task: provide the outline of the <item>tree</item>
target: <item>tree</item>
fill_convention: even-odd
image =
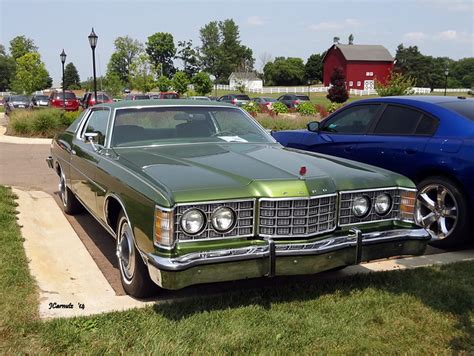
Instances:
[[[305,75],[305,67],[302,58],[287,57],[289,58],[281,57],[277,57],[273,63],[271,62],[267,63],[264,68],[264,73],[265,83],[268,85],[300,85],[305,83],[304,79]]]
[[[155,79],[156,77],[156,71],[153,66],[148,56],[144,53],[135,58],[131,66],[131,81],[132,87],[141,91],[145,93],[151,91],[156,85]]]
[[[177,71],[179,72],[176,72],[172,79],[172,85],[175,91],[180,95],[186,93],[188,89],[188,84],[189,86],[190,82],[186,73],[182,71]]]
[[[386,82],[387,83],[383,83],[375,79],[375,87],[378,95],[383,96],[389,96],[408,95],[412,93],[412,89],[414,81],[409,77],[407,77],[400,73],[392,72]]]
[[[120,78],[116,73],[112,72],[108,72],[105,78],[104,83],[104,87],[106,91],[114,97],[120,95],[124,87],[124,85]]]
[[[192,79],[192,83],[197,94],[202,95],[206,95],[212,91],[213,84],[208,74],[204,72],[199,72],[199,73],[195,75]]]
[[[81,88],[80,83],[80,78],[78,72],[76,68],[72,62],[71,62],[66,65],[64,75],[64,80],[65,88],[70,89],[79,89]]]
[[[33,40],[22,35],[23,36],[17,36],[13,38],[10,42],[10,53],[12,57],[16,60],[28,53],[38,52],[38,47],[36,46],[35,45]]]
[[[189,78],[192,78],[195,74],[199,72],[199,56],[198,49],[192,47],[192,40],[186,41],[178,41],[178,49],[176,58],[180,59],[183,63],[183,70]]]
[[[474,88],[474,56],[469,58],[464,58],[454,63],[452,63],[450,71],[449,77],[453,83],[450,87],[460,86],[464,88]],[[454,85],[454,80],[458,82],[458,85]]]
[[[259,57],[260,65],[260,69],[263,73],[263,70],[266,64],[273,61],[273,59],[272,55],[266,52],[263,52]]]
[[[15,76],[11,85],[11,89],[16,92],[30,94],[35,91],[44,89],[48,87],[50,78],[47,70],[38,53],[34,52],[32,53],[28,53],[24,55],[16,60],[17,67]]]
[[[170,79],[163,75],[164,76],[160,76],[157,80],[156,85],[162,93],[163,92],[169,91],[172,85],[172,83]]]
[[[212,21],[200,29],[200,38],[202,42],[200,53],[203,70],[214,75],[218,83],[227,83],[229,77],[231,73],[238,70],[247,72],[253,70],[254,61],[253,54],[251,49],[241,44],[239,37],[239,28],[231,18],[220,22]]]
[[[136,40],[135,40],[128,36],[118,37],[114,40],[115,52],[112,54],[108,64],[108,72],[116,74],[118,76],[122,83],[130,84],[131,68],[132,64],[135,59],[143,52],[143,44]]]
[[[1,46],[0,51],[0,91],[6,91],[10,88],[11,82],[15,75],[16,64],[14,59],[10,56],[7,55],[3,46]]]
[[[325,52],[321,53],[323,54],[312,54],[308,59],[305,65],[305,76],[306,80],[313,82],[315,81],[322,82],[323,78],[323,63],[322,61],[325,54]]]
[[[336,67],[333,71],[331,75],[330,82],[332,86],[328,91],[327,98],[332,102],[340,103],[344,103],[349,98],[346,86],[346,79],[342,68]]]
[[[156,70],[160,69],[163,75],[170,77],[175,71],[173,63],[173,59],[176,54],[176,48],[174,44],[174,40],[172,34],[162,32],[158,32],[148,37],[148,41],[146,43],[146,52],[150,59]]]

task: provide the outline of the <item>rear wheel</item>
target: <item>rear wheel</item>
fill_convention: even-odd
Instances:
[[[468,221],[467,220],[467,203],[465,197],[455,183],[444,177],[431,177],[422,181],[418,186],[418,195],[415,210],[415,220],[430,233],[433,238],[431,245],[442,248],[448,248],[460,246],[467,240]]]
[[[82,204],[78,200],[68,187],[67,187],[65,174],[60,166],[59,171],[59,185],[58,183],[59,194],[62,204],[64,212],[69,215],[74,215],[78,213],[82,212],[83,208]]]
[[[118,219],[117,230],[116,253],[120,270],[122,286],[129,295],[139,298],[147,297],[155,293],[159,289],[150,278],[146,267],[135,245],[133,233],[131,225],[123,211],[119,215]]]

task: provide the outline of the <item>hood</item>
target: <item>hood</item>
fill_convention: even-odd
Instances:
[[[328,156],[287,149],[278,144],[261,144],[213,143],[203,144],[173,145],[144,148],[123,148],[115,149],[119,161],[145,178],[160,186],[164,186],[172,193],[174,198],[180,196],[180,200],[196,199],[198,192],[210,191],[214,194],[230,197],[289,196],[302,196],[333,193],[340,190],[361,189],[393,186],[398,184],[396,177],[401,177],[394,173],[359,163]],[[307,172],[300,175],[302,167]]]

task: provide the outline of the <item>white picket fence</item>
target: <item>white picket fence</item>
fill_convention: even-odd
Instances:
[[[294,87],[265,87],[257,89],[246,89],[246,92],[250,93],[269,94],[300,93],[327,93],[329,87],[319,86],[296,86]],[[377,95],[377,91],[374,89],[363,90],[357,89],[350,89],[348,94],[355,96],[362,96]],[[431,93],[431,89],[422,87],[411,87],[412,94],[419,95],[428,95]],[[214,86],[214,90],[232,91],[236,91],[236,88],[226,85],[219,84]],[[464,88],[446,89],[447,93],[467,93],[469,89]],[[437,88],[432,91],[435,93],[444,93],[445,88]]]

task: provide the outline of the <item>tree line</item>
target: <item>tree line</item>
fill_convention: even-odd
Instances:
[[[297,57],[274,57],[264,52],[260,57],[261,72],[255,71],[255,60],[252,49],[241,43],[238,25],[231,18],[223,21],[211,21],[199,29],[200,45],[196,47],[191,40],[176,41],[171,33],[159,32],[150,35],[144,44],[128,36],[117,37],[114,42],[114,51],[108,61],[106,75],[98,79],[99,84],[113,95],[117,95],[125,88],[148,92],[156,88],[165,91],[172,88],[179,92],[186,92],[188,84],[193,83],[198,94],[205,94],[211,91],[213,83],[227,84],[231,72],[256,72],[266,86],[310,85],[322,82],[324,52],[311,54],[306,61]],[[474,87],[474,58],[466,58],[456,61],[446,57],[435,57],[423,55],[416,46],[405,47],[401,43],[397,49],[395,57],[395,71],[411,78],[415,86],[435,88],[444,87],[445,71],[449,70],[447,87]],[[33,40],[21,35],[10,40],[9,54],[0,44],[0,91],[9,90],[28,93],[51,87],[52,81]],[[91,79],[81,82],[76,68],[71,61],[65,68],[65,88],[70,89],[92,89]],[[355,42],[352,34],[348,38],[349,43]]]

